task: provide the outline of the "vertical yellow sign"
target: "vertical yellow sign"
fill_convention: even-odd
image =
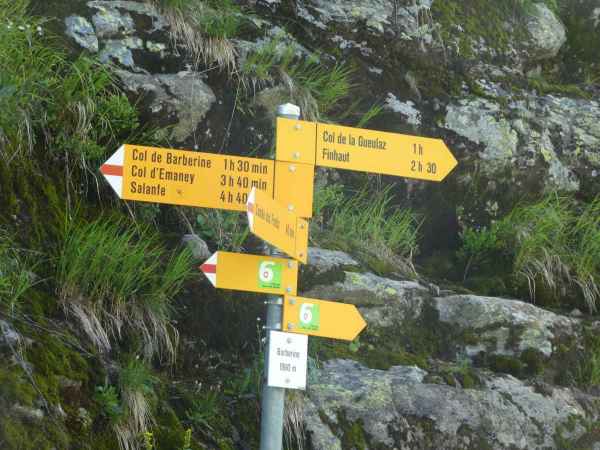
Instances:
[[[250,194],[247,206],[248,219],[251,232],[292,257],[304,263],[307,263],[308,241],[308,221],[299,218],[296,214],[277,202],[266,194],[253,188]]]

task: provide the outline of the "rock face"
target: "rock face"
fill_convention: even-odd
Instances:
[[[181,143],[193,135],[216,100],[214,92],[203,80],[199,73],[193,71],[185,63],[184,59],[175,55],[169,37],[166,32],[167,22],[150,2],[120,1],[87,1],[88,17],[71,15],[65,19],[66,33],[78,45],[92,53],[98,52],[98,59],[104,63],[115,63],[122,68],[117,73],[125,87],[136,98],[145,98],[147,112],[157,118],[164,125],[173,124],[170,137],[175,142]],[[176,73],[156,73],[157,71],[164,72],[166,67],[180,67]]]
[[[470,295],[459,295],[434,299],[440,321],[462,330],[471,330],[479,336],[481,343],[473,346],[466,345],[465,349],[468,355],[472,356],[482,351],[498,354],[515,356],[528,349],[532,349],[541,352],[545,357],[550,357],[554,350],[553,345],[558,333],[569,334],[575,333],[579,324],[577,320],[555,314],[520,301],[499,298],[481,297]]]
[[[339,261],[350,261],[349,256],[313,248],[315,271],[326,269],[328,279],[310,278],[303,295],[352,303],[358,306],[368,325],[359,338],[360,348],[369,347],[369,351],[355,353],[352,359],[334,359],[323,362],[321,368],[310,370],[310,381],[303,408],[309,448],[314,449],[453,449],[565,449],[567,445],[594,442],[598,439],[591,430],[600,413],[596,397],[582,394],[578,389],[554,386],[554,376],[565,369],[563,360],[566,342],[577,347],[582,338],[581,320],[546,311],[534,305],[511,299],[455,294],[423,285],[417,281],[393,280],[371,274],[347,271]],[[430,355],[419,361],[419,366],[393,365],[385,370],[371,368],[369,354],[391,346],[389,340],[398,340],[393,346],[401,351],[419,351],[419,343],[425,342]],[[383,358],[396,358],[392,353],[382,353]]]
[[[144,95],[150,98],[149,108],[153,114],[159,115],[164,118],[170,118],[175,124],[171,133],[172,138],[179,142],[183,141],[194,132],[216,100],[215,94],[208,85],[204,83],[197,72],[189,71],[180,72],[176,74],[162,74],[154,75],[138,74],[118,69],[117,73],[123,82],[127,90],[138,95]]]
[[[386,371],[368,369],[355,362],[344,360],[326,362],[307,391],[306,428],[313,450],[328,450],[350,448],[378,449],[382,448],[410,450],[467,449],[560,449],[564,438],[576,441],[587,433],[585,424],[596,420],[598,408],[588,409],[588,399],[570,389],[558,388],[542,393],[535,388],[510,376],[497,376],[482,374],[483,384],[475,389],[462,389],[449,386],[426,383],[427,372],[415,367],[395,366]]]
[[[545,59],[555,57],[563,45],[566,41],[566,31],[563,24],[543,2],[539,2],[532,5],[529,19],[527,25],[530,36],[530,40],[526,43],[532,59]]]

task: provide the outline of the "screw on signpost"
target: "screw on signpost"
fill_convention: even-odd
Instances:
[[[269,296],[267,303],[267,314],[266,327],[267,335],[264,370],[265,376],[262,392],[261,409],[261,427],[260,450],[279,450],[282,448],[283,435],[283,421],[284,411],[285,389],[268,386],[266,375],[268,373],[269,361],[269,332],[272,330],[281,330],[282,326],[282,298],[275,296]],[[277,109],[277,116],[287,118],[299,120],[300,116],[300,109],[297,105],[289,104],[279,105]],[[273,255],[276,252],[271,248],[269,254]]]

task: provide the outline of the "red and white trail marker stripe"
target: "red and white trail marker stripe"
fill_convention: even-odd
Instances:
[[[124,163],[125,147],[122,146],[100,167],[100,171],[118,196],[122,199],[123,185],[123,169]]]
[[[218,256],[218,252],[216,252],[200,266],[200,270],[205,274],[208,279],[215,288],[217,287],[217,270]]]

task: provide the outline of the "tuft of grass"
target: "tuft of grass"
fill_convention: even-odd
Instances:
[[[574,281],[579,287],[586,303],[590,311],[595,311],[600,300],[600,195],[586,207],[582,211],[575,221],[571,232],[572,233],[570,246],[573,250],[570,254],[570,265]]]
[[[356,127],[361,128],[367,125],[371,121],[375,118],[380,115],[383,110],[383,105],[377,104],[373,104],[361,117],[357,123]]]
[[[237,54],[231,39],[237,35],[243,27],[245,20],[238,5],[231,0],[154,0],[170,25],[172,39],[175,45],[179,45],[186,49],[193,59],[196,66],[202,63],[206,65],[215,63],[220,69],[235,70],[237,66],[236,58]]]
[[[515,245],[514,271],[516,275],[524,277],[527,281],[532,299],[535,299],[535,292],[536,282],[540,280],[556,294],[563,280],[570,282],[570,273],[568,263],[568,240],[567,235],[569,223],[570,207],[567,199],[555,195],[551,195],[536,204],[519,206],[514,209],[505,220],[505,224],[511,224],[515,239]],[[508,225],[504,228],[508,231]]]
[[[354,253],[376,271],[381,273],[390,268],[405,275],[414,276],[416,273],[413,264],[413,257],[418,251],[418,235],[419,223],[414,213],[407,209],[396,209],[390,205],[393,199],[389,186],[380,191],[372,192],[366,187],[335,205],[325,222],[322,231],[316,233],[316,239],[319,245]]]
[[[298,49],[293,45],[283,43],[281,36],[277,36],[247,55],[241,66],[238,74],[242,83],[246,88],[252,87],[252,92],[267,85],[280,82],[289,90],[291,99],[300,106],[303,116],[310,120],[318,120],[321,116],[325,116],[340,108],[340,102],[348,97],[353,86],[350,80],[354,70],[350,65],[338,63],[331,66],[323,62],[319,56],[315,54],[304,56],[299,54]]]
[[[198,430],[203,428],[208,429],[212,429],[210,422],[221,414],[221,402],[220,393],[215,390],[209,390],[209,391],[201,393],[193,398],[191,408],[186,411],[186,415],[189,422],[192,425]]]
[[[126,364],[121,370],[119,380],[119,386],[124,407],[125,414],[123,419],[113,425],[121,450],[131,450],[139,448],[138,443],[140,436],[144,436],[155,422],[152,411],[152,405],[156,398],[154,387],[158,380],[141,360],[135,357],[130,357]]]
[[[59,287],[59,298],[66,312],[78,319],[84,331],[99,350],[110,351],[112,338],[120,338],[125,331],[139,335],[142,341],[144,354],[149,360],[153,355],[166,356],[170,362],[174,359],[177,340],[177,333],[170,321],[171,301],[179,292],[191,269],[191,256],[188,250],[169,255],[159,243],[157,235],[149,230],[135,231],[121,223],[101,218],[91,223],[83,224],[73,224],[68,228],[58,260],[57,280]]]
[[[297,391],[291,390],[286,391],[286,397],[284,413],[284,436],[285,448],[293,448],[299,450],[304,450],[306,438],[305,437],[305,429],[304,425],[305,421],[304,406],[303,395]]]
[[[527,282],[531,300],[535,301],[537,288],[542,286],[549,290],[556,299],[566,298],[572,288],[576,287],[589,311],[594,312],[600,299],[600,196],[588,205],[578,206],[572,199],[552,194],[535,203],[518,205],[506,216],[489,227],[480,230],[466,229],[462,235],[463,244],[458,256],[466,262],[465,279],[470,270],[484,261],[508,260],[512,276]]]
[[[0,230],[0,308],[12,316],[18,311],[25,294],[34,284],[33,277],[35,276],[29,270],[32,266],[27,258],[20,252],[11,245],[13,241],[9,236]]]

